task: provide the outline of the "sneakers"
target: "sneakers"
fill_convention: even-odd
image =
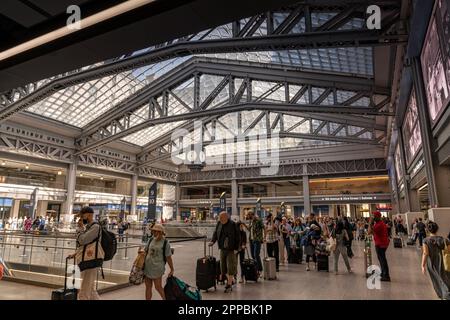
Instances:
[[[240,284],[244,283],[244,279],[242,277],[239,281],[239,283],[242,283]]]
[[[227,284],[225,287],[225,288],[224,292],[227,293],[231,292],[232,290],[232,286]]]
[[[306,269],[306,271],[310,271],[309,265]]]
[[[353,271],[354,270],[350,269],[348,271],[349,274],[353,273]]]
[[[386,282],[390,282],[391,281],[390,277],[383,277],[379,280]]]

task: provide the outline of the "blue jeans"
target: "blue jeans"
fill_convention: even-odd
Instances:
[[[261,242],[259,241],[252,240],[251,242],[250,240],[250,245],[251,255],[254,260],[256,260],[258,271],[262,271],[263,270],[262,263],[260,255],[261,247]]]
[[[289,258],[291,255],[291,239],[288,237],[287,237],[283,239],[284,243],[284,246],[286,249],[288,255],[287,257],[289,262]]]

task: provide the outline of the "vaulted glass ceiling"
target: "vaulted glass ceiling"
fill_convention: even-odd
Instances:
[[[94,120],[116,107],[119,103],[139,90],[181,64],[193,56],[175,58],[132,70],[105,77],[61,90],[33,106],[29,107],[27,111],[77,127],[82,128]],[[238,61],[245,61],[256,62],[263,64],[277,64],[336,73],[353,74],[369,77],[373,76],[373,48],[357,47],[348,48],[327,48],[299,50],[213,54],[206,54],[202,56]],[[171,123],[147,128],[124,138],[121,140],[140,146],[144,146],[174,129],[186,123],[186,121],[180,121],[175,123]],[[175,43],[181,41],[196,41],[232,38],[232,24],[227,24],[170,42]],[[337,144],[336,142],[290,138],[284,138],[282,143],[286,148],[298,146]],[[311,13],[312,27],[317,29],[338,13]],[[194,99],[191,95],[193,82],[182,85],[174,91],[181,99],[189,104]],[[203,101],[222,79],[205,75],[209,78],[201,89],[200,98]],[[342,30],[362,29],[364,23],[362,19],[353,18],[338,29]],[[255,81],[252,84],[255,97],[262,95],[270,89],[267,83]],[[148,107],[144,106],[130,118],[132,126],[144,121],[144,114],[148,111]],[[276,91],[260,99],[266,101],[282,101],[284,97],[284,91]],[[289,12],[280,12],[273,15],[274,30],[288,17]],[[288,33],[292,34],[305,32],[305,19],[301,18]],[[268,35],[267,24],[265,20],[251,36],[255,37]],[[182,104],[173,98],[169,102],[175,115],[184,109]],[[339,104],[348,99],[352,93],[340,90],[335,93]],[[228,94],[225,87],[222,93],[217,96],[212,106],[224,103]],[[143,49],[118,59],[145,53],[156,49],[161,46],[155,46]],[[357,106],[369,105],[369,98],[363,98],[352,104]],[[312,92],[313,98],[321,95],[319,88],[314,88]],[[251,122],[251,114],[242,120],[246,123]],[[240,23],[242,29],[249,19],[242,19]],[[334,104],[326,98],[321,104]]]

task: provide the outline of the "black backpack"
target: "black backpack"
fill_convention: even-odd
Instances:
[[[110,261],[115,255],[117,251],[117,242],[116,235],[110,231],[100,225],[101,231],[102,232],[101,237],[101,245],[104,252],[104,261]]]

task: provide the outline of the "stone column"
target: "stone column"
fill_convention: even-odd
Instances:
[[[303,166],[303,175],[302,179],[303,183],[303,193],[304,201],[305,215],[309,215],[311,212],[310,196],[309,183],[309,177],[307,174],[307,166],[305,163]]]
[[[236,171],[237,170],[233,169],[231,184],[231,202],[232,214],[232,218],[239,220],[239,215],[237,202],[238,194],[238,186],[236,176]]]
[[[138,175],[136,174],[134,174],[131,179],[130,187],[131,201],[130,211],[130,215],[136,215],[137,199],[138,178]]]
[[[181,192],[179,184],[177,183],[175,187],[175,219],[176,221],[180,221],[181,219],[180,208],[179,203],[181,196]]]
[[[209,186],[209,199],[213,199],[214,193],[214,186]]]
[[[12,218],[17,217],[18,219],[19,214],[20,204],[20,200],[15,199],[14,201],[13,199],[13,204],[11,210],[11,216]]]
[[[72,221],[73,213],[73,207],[75,192],[76,176],[77,166],[75,163],[71,163],[67,171],[66,182],[66,200],[63,205],[63,210],[62,214],[63,220],[65,223],[69,223]]]

